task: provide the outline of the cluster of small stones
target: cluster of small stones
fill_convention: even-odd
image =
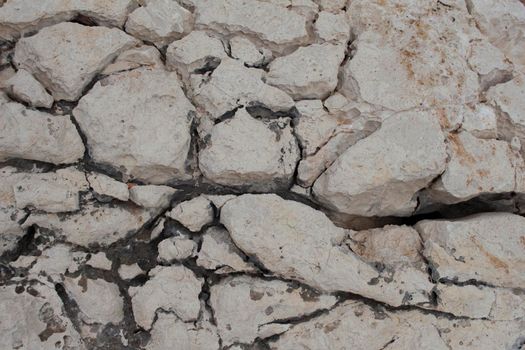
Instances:
[[[1,349],[212,350],[388,350],[525,349],[525,136],[525,3],[517,0],[0,0],[0,335]]]

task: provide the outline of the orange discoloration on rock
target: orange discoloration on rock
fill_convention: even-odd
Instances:
[[[469,153],[465,150],[464,146],[459,138],[457,134],[452,134],[450,135],[449,136],[450,144],[454,153],[458,156],[460,163],[464,165],[472,164],[476,163],[476,159]]]
[[[474,236],[470,236],[470,239],[476,246],[487,258],[491,264],[495,267],[499,269],[504,269],[508,274],[509,272],[509,266],[503,261],[497,257],[491,254],[480,244],[479,244]]]

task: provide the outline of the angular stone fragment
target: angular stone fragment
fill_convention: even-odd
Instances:
[[[83,157],[85,148],[79,135],[69,116],[56,116],[42,112],[28,109],[20,103],[5,103],[0,105],[0,162],[12,158],[20,158],[41,161],[56,164],[74,163]]]
[[[87,265],[88,265],[94,268],[105,270],[111,270],[112,265],[112,261],[107,258],[105,253],[101,252],[95,254],[94,255],[93,253],[87,263]]]
[[[245,261],[242,255],[242,253],[232,242],[228,231],[221,227],[210,227],[205,233],[202,239],[202,243],[196,261],[197,265],[209,270],[214,270],[214,274],[222,274],[236,272],[255,272],[256,268],[250,263]]]
[[[59,169],[55,172],[39,174],[26,174],[13,186],[14,194],[17,207],[21,209],[29,207],[39,210],[53,213],[75,211],[79,209],[79,192],[88,190],[88,185],[84,173],[74,168]]]
[[[136,204],[143,207],[148,208],[165,208],[169,206],[171,198],[178,191],[171,187],[167,186],[145,185],[134,185],[129,190],[130,200]]]
[[[119,169],[129,176],[153,183],[164,183],[174,178],[187,179],[185,167],[191,140],[190,129],[194,110],[181,88],[176,74],[157,69],[141,68],[133,71],[112,75],[98,82],[79,102],[73,113],[80,126],[87,138],[88,147],[91,157],[97,162],[107,164]]]
[[[274,194],[253,195],[245,194],[227,202],[221,210],[221,221],[228,230],[236,246],[249,256],[255,257],[265,268],[286,279],[293,279],[309,285],[319,290],[329,292],[344,291],[362,295],[380,301],[397,306],[407,303],[415,304],[428,302],[429,291],[432,287],[428,282],[412,276],[405,271],[389,273],[386,277],[379,274],[377,270],[340,244],[346,234],[345,230],[334,225],[323,213],[298,202],[284,200]],[[390,283],[395,280],[403,281],[403,283]]]
[[[118,272],[119,275],[121,279],[126,280],[130,280],[144,273],[144,272],[137,263],[136,263],[129,265],[123,264],[119,267]]]
[[[467,107],[463,115],[462,129],[479,138],[493,139],[497,138],[497,118],[496,111],[490,106],[483,104],[479,104],[472,107]]]
[[[166,215],[169,217],[179,222],[191,231],[196,232],[200,231],[202,227],[212,222],[214,217],[214,212],[209,200],[203,196],[200,196],[178,204]]]
[[[303,156],[313,155],[329,141],[338,125],[338,119],[327,113],[324,108],[321,100],[305,100],[295,103],[299,114],[294,126],[294,130],[297,137],[302,146]]]
[[[324,99],[335,89],[338,82],[337,78],[340,65],[344,58],[346,48],[342,45],[322,44],[312,44],[312,45],[300,48],[289,55],[277,58],[269,65],[269,71],[266,77],[266,82],[283,90],[296,100],[301,99],[311,99],[313,98]]]
[[[209,0],[195,1],[196,9],[196,27],[201,28],[208,28],[223,34],[232,34],[241,33],[255,37],[274,51],[281,52],[287,48],[302,45],[308,42],[308,38],[306,18],[290,10],[280,6],[265,2],[254,0],[225,0],[221,1]]]
[[[199,295],[203,283],[202,279],[196,277],[192,271],[180,265],[166,267],[158,266],[149,272],[150,278],[143,286],[137,287],[130,287],[129,292],[132,302],[134,317],[138,325],[146,330],[151,329],[158,309],[176,314],[182,321],[187,322],[196,320],[200,311]]]
[[[341,44],[346,45],[346,44],[350,38],[350,34],[351,32],[347,17],[345,13],[341,13],[335,14],[325,11],[323,11],[318,14],[318,17],[315,23],[315,31],[318,37],[322,40],[328,42],[340,43]]]
[[[203,70],[216,68],[220,63],[223,58],[227,57],[223,44],[220,40],[203,31],[193,31],[180,40],[172,42],[168,47],[166,53],[166,61],[167,67],[173,70],[177,70],[185,79],[188,79],[190,74]]]
[[[264,49],[260,49],[255,45],[248,39],[244,37],[240,36],[236,36],[229,41],[230,48],[232,57],[236,58],[242,61],[245,65],[250,66],[258,66],[262,65],[267,62],[271,59],[272,55],[271,51]]]
[[[37,283],[20,293],[16,285],[0,286],[0,311],[2,315],[2,321],[0,325],[0,335],[3,345],[6,349],[58,349],[62,350],[75,349],[82,350],[87,349],[64,310],[62,302],[52,287]]]
[[[52,96],[48,94],[44,87],[28,72],[23,69],[19,69],[15,76],[11,77],[7,82],[8,91],[17,99],[34,107],[42,107],[49,108],[52,106],[54,101]]]
[[[128,15],[136,6],[135,0],[114,0],[109,2],[104,0],[40,0],[36,3],[30,0],[10,0],[0,8],[0,38],[8,40],[12,40],[38,30],[44,27],[73,19],[76,15],[82,15],[87,17],[91,20],[100,25],[122,27]]]
[[[450,313],[456,316],[474,318],[489,318],[495,299],[494,291],[486,287],[479,287],[470,285],[462,286],[439,284],[435,289],[437,297],[437,310]]]
[[[328,309],[336,303],[336,297],[321,294],[278,280],[265,280],[244,276],[228,278],[211,287],[211,295],[210,300],[217,322],[218,332],[225,346],[235,343],[251,343],[257,338],[263,339],[286,331],[291,325],[279,321],[307,315],[321,309]]]
[[[508,60],[502,52],[487,41],[482,39],[481,41],[477,41],[472,44],[470,55],[468,59],[468,63],[473,70],[479,74],[480,78],[481,87],[483,90],[507,80],[512,76],[512,67]]]
[[[516,169],[517,157],[512,151],[508,143],[504,141],[492,140],[481,140],[465,132],[449,136],[449,159],[446,170],[430,189],[433,199],[440,202],[449,204],[464,201],[482,194],[511,192],[516,190]]]
[[[386,119],[379,130],[346,150],[315,183],[313,188],[316,199],[328,206],[342,213],[366,216],[385,216],[389,215],[406,216],[412,213],[417,204],[415,194],[444,171],[447,156],[443,133],[437,120],[432,113],[425,111],[399,112]]]
[[[150,220],[154,214],[152,211],[130,206],[117,206],[103,205],[88,203],[82,207],[80,211],[69,214],[43,214],[37,213],[31,214],[24,223],[25,228],[34,225],[48,229],[53,230],[57,236],[62,237],[67,241],[71,243],[86,247],[94,245],[107,246],[135,232]]]
[[[137,43],[135,39],[117,29],[110,29],[102,27],[90,27],[68,22],[59,24],[43,29],[34,36],[23,38],[18,41],[15,50],[14,63],[20,68],[28,71],[47,88],[56,100],[62,100],[75,101],[80,97],[83,90],[99,72],[117,56]]]
[[[488,37],[492,44],[499,48],[516,64],[525,66],[525,11],[523,11],[523,4],[518,0],[469,0],[467,3],[469,10],[481,31]]]
[[[299,150],[288,120],[284,118],[269,122],[258,120],[250,116],[245,110],[241,109],[230,119],[216,125],[212,130],[208,146],[199,153],[199,166],[205,177],[216,183],[229,186],[240,186],[244,185],[261,188],[273,188],[286,185],[291,181],[299,155]]]
[[[159,50],[152,46],[144,45],[145,46],[136,47],[123,52],[116,58],[114,62],[107,66],[101,73],[107,75],[122,71],[130,70],[145,66],[152,68],[162,68],[163,64],[161,59]]]
[[[354,349],[394,350],[412,349],[431,350],[505,349],[507,350],[516,349],[515,344],[521,344],[523,335],[523,321],[513,322],[498,322],[483,320],[475,320],[453,319],[426,315],[416,311],[388,311],[375,309],[358,301],[347,301],[326,314],[306,322],[298,324],[277,339],[270,341],[270,350],[344,349],[351,343]]]
[[[175,1],[169,0],[150,0],[145,2],[144,6],[138,8],[129,15],[126,24],[126,31],[133,36],[142,40],[154,43],[158,48],[162,47],[183,36],[191,31],[192,21],[192,16],[190,12],[181,6]]]
[[[208,319],[202,321],[198,321],[196,325],[192,323],[186,323],[182,321],[175,315],[162,312],[158,314],[157,318],[150,333],[151,339],[144,349],[148,350],[183,349],[200,350],[219,350],[220,347],[216,327],[212,325]]]
[[[258,69],[245,67],[240,61],[224,58],[219,65],[213,72],[210,77],[204,78],[201,76],[192,75],[192,87],[194,91],[194,101],[214,120],[235,109],[242,106],[262,106],[267,108],[274,112],[285,112],[291,109],[294,105],[292,98],[287,94],[279,89],[266,84],[261,80],[265,71]]]
[[[423,238],[425,250],[423,254],[428,260],[436,279],[463,282],[473,280],[497,286],[511,288],[523,288],[525,284],[525,277],[522,272],[525,267],[525,252],[524,235],[525,221],[523,217],[507,213],[484,213],[453,221],[443,220],[425,220],[418,223],[415,227]]]
[[[460,104],[477,101],[479,88],[478,75],[470,69],[466,61],[466,57],[469,51],[470,39],[482,38],[473,23],[469,23],[469,14],[464,6],[447,6],[431,2],[393,1],[385,2],[362,0],[351,1],[348,10],[353,33],[359,38],[352,44],[356,47],[355,55],[345,64],[342,74],[341,92],[349,98],[360,98],[368,103],[397,111],[418,107],[433,107],[445,104]]]
[[[102,279],[91,279],[81,276],[77,278],[66,277],[64,285],[67,293],[77,304],[80,310],[80,319],[87,324],[94,324],[92,323],[105,324],[110,323],[117,324],[122,321],[124,314],[124,310],[123,299],[120,294],[119,288],[116,284],[110,283]]]
[[[128,186],[124,183],[118,181],[106,175],[99,173],[90,173],[87,175],[87,179],[91,188],[92,188],[94,192],[102,196],[108,196],[123,201],[129,201],[129,193]]]
[[[194,241],[188,238],[180,236],[168,238],[162,241],[158,245],[158,256],[157,261],[165,263],[170,263],[177,260],[180,261],[188,258],[194,256],[197,250],[197,243]]]

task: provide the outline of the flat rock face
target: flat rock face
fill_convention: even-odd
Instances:
[[[482,282],[497,286],[513,288],[521,288],[524,284],[524,277],[522,273],[525,246],[523,236],[523,217],[507,213],[487,213],[453,221],[441,220],[427,220],[417,223],[416,228],[425,242],[423,255],[428,259],[435,274],[440,279],[463,282],[473,280]]]
[[[231,186],[252,186],[270,188],[289,183],[294,172],[299,155],[299,151],[288,120],[284,118],[268,122],[255,119],[243,109],[236,112],[233,118],[215,125],[211,131],[211,136],[208,142],[208,146],[199,153],[199,167],[206,178],[216,183]],[[259,141],[253,144],[254,139]]]
[[[20,69],[15,75],[7,81],[8,89],[10,90],[11,94],[21,101],[35,107],[42,107],[49,108],[52,106],[54,101],[52,96],[48,94],[44,87],[29,73],[25,69]]]
[[[109,165],[123,172],[128,176],[152,183],[162,183],[175,178],[180,179],[188,177],[185,167],[191,142],[190,129],[194,109],[182,91],[176,74],[157,69],[140,69],[113,75],[97,83],[79,102],[73,113],[86,136],[90,155],[97,162]],[[161,143],[156,141],[160,139],[165,140]]]
[[[358,142],[341,155],[315,183],[313,188],[316,199],[342,213],[368,216],[383,215],[409,216],[417,205],[415,194],[443,172],[446,162],[446,147],[439,123],[430,112],[418,111],[416,112],[401,112],[386,119],[380,129],[368,137]]]
[[[34,36],[23,38],[17,42],[14,60],[17,67],[27,70],[50,91],[55,100],[62,100],[75,101],[80,97],[84,88],[91,82],[95,75],[107,65],[120,53],[137,43],[136,39],[117,29],[110,29],[102,27],[89,27],[74,23],[61,23],[41,30]],[[62,52],[68,52],[68,55],[63,55]]]

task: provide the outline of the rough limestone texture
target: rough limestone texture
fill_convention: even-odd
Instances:
[[[380,129],[368,137],[361,140],[341,155],[314,184],[313,189],[317,200],[342,213],[366,216],[410,216],[417,204],[416,192],[424,188],[442,173],[446,165],[447,156],[444,136],[437,120],[431,113],[423,111],[397,113],[385,120]]]
[[[185,165],[190,147],[190,129],[194,108],[185,96],[181,88],[176,74],[157,69],[143,68],[110,76],[97,83],[79,102],[73,113],[86,137],[90,155],[95,161],[112,166],[122,171],[128,176],[152,183],[162,183],[174,178],[188,178]],[[159,139],[166,140],[162,143],[154,142]]]
[[[0,350],[525,350],[525,0],[0,0]]]
[[[49,90],[55,100],[62,100],[75,101],[80,97],[84,89],[100,71],[122,52],[136,44],[137,40],[117,29],[110,29],[102,27],[90,27],[68,22],[55,25],[43,29],[33,36],[20,39],[16,44],[14,60],[17,67],[28,71]]]

